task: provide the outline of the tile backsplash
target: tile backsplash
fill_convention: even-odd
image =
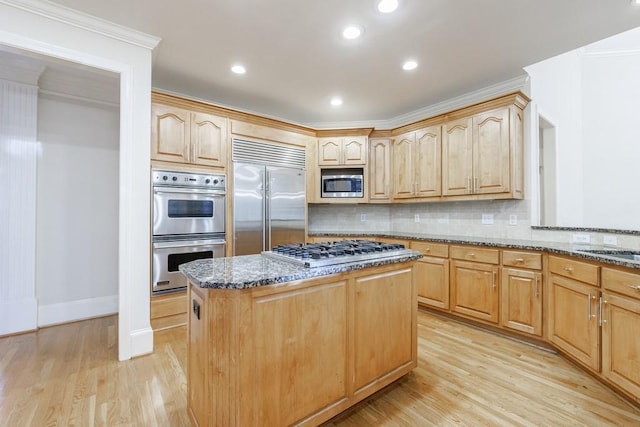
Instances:
[[[562,242],[571,243],[575,234],[588,234],[592,245],[602,245],[609,234],[602,232],[593,232],[562,230],[540,230],[531,228],[530,205],[529,200],[488,200],[486,201],[475,201],[389,204],[309,205],[309,231],[316,233],[330,232],[343,233],[391,232],[424,233],[439,235],[487,237],[540,241]],[[618,247],[640,250],[640,235],[615,234],[615,239]]]

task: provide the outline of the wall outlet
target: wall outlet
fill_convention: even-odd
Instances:
[[[481,223],[485,225],[490,225],[494,224],[494,218],[493,214],[482,214],[482,216]]]
[[[605,245],[612,246],[616,246],[618,245],[617,236],[610,235],[606,235],[604,236],[603,237],[603,244]]]
[[[517,225],[517,215],[515,214],[510,214],[509,217],[509,225]]]
[[[361,222],[365,222],[366,220],[366,214],[364,213],[363,212],[360,216],[360,220]]]
[[[587,243],[587,244],[591,242],[590,236],[589,234],[575,233],[577,234],[572,234],[572,239],[573,243]]]
[[[415,223],[419,223],[420,221],[420,215],[418,214],[414,214],[414,221]]]

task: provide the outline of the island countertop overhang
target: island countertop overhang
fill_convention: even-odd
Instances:
[[[198,260],[180,265],[179,269],[188,279],[192,283],[201,288],[228,289],[243,289],[307,279],[392,264],[418,260],[423,256],[420,252],[407,249],[400,255],[382,259],[365,260],[328,266],[309,268],[282,261],[269,258],[260,254]]]

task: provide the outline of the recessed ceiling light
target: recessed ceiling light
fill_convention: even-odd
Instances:
[[[237,64],[231,67],[232,72],[236,74],[245,74],[246,72],[246,70],[244,66]]]
[[[416,61],[410,60],[405,62],[404,62],[402,66],[403,70],[408,71],[416,69],[418,65]]]
[[[337,97],[333,97],[330,102],[332,106],[336,107],[342,105],[343,102],[341,98]]]
[[[396,0],[380,0],[378,4],[378,10],[383,13],[390,13],[396,10],[398,6],[398,1]]]
[[[350,25],[346,27],[345,27],[342,33],[343,37],[346,39],[355,39],[361,36],[363,29],[358,25]]]

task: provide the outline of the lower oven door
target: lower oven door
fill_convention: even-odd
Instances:
[[[178,269],[178,265],[200,259],[225,257],[225,240],[221,239],[208,239],[206,240],[190,240],[168,241],[157,242],[153,243],[152,280],[152,293],[157,294],[185,289],[187,286],[187,279]]]

